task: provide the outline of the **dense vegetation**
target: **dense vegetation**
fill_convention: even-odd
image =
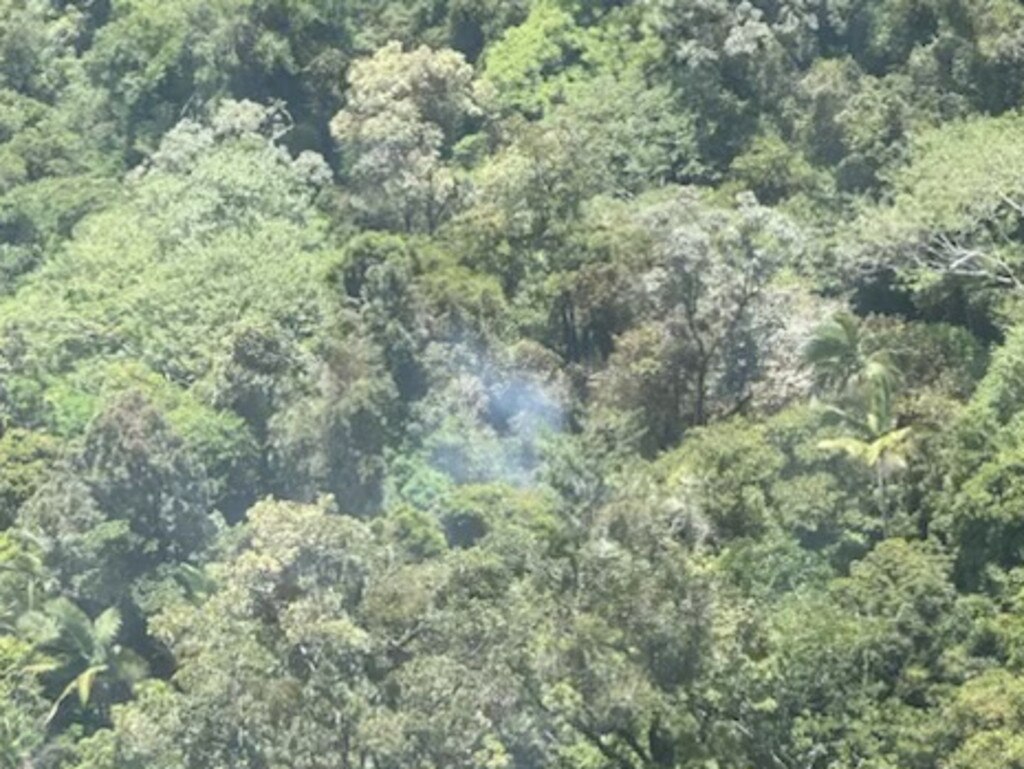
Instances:
[[[1005,0],[0,0],[0,769],[1021,769],[1024,757],[1024,112],[1024,5]]]

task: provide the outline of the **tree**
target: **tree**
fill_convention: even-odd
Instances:
[[[983,762],[995,769],[1009,769],[1024,760],[1024,747],[1018,734],[1022,691],[1020,678],[1009,671],[997,669],[982,674],[964,684],[946,710],[957,743],[949,758],[950,769],[965,769]]]
[[[45,726],[46,702],[33,674],[28,669],[31,662],[39,660],[30,644],[14,635],[2,634],[0,638],[0,768],[5,769],[21,769],[39,750],[46,740]]]
[[[988,584],[995,576],[994,568],[1012,568],[1020,564],[1024,555],[1024,534],[1017,513],[1021,491],[1016,468],[1021,461],[1021,444],[1016,424],[1024,398],[1024,360],[1021,355],[1022,338],[1019,330],[1014,330],[993,357],[988,369],[959,418],[948,432],[940,467],[949,479],[948,484],[935,492],[935,529],[956,546],[958,584],[977,587]]]
[[[517,111],[532,118],[542,114],[564,86],[564,81],[558,77],[579,58],[581,46],[581,30],[577,27],[571,14],[556,4],[542,4],[534,6],[523,23],[509,30],[487,51],[482,78],[495,92],[495,101],[503,111]]]
[[[354,187],[353,203],[360,217],[370,226],[407,232],[432,232],[450,214],[457,198],[458,186],[454,172],[446,163],[456,142],[470,130],[483,113],[474,92],[472,68],[454,51],[434,51],[424,46],[406,53],[399,42],[390,42],[371,57],[354,63],[349,74],[349,96],[347,106],[331,121],[331,129],[345,159],[346,176]]]
[[[358,515],[371,514],[380,509],[385,468],[384,453],[390,445],[399,414],[395,385],[387,375],[382,354],[358,329],[349,326],[350,334],[343,331],[325,342],[319,363],[312,369],[303,389],[274,415],[268,426],[270,483],[277,494],[287,499],[311,503],[323,493],[333,494],[346,513]]]
[[[342,76],[354,48],[354,16],[357,11],[351,4],[331,2],[317,6],[292,0],[227,0],[214,4],[185,0],[172,7],[145,1],[107,7],[107,16],[82,57],[93,82],[101,86],[105,109],[125,153],[134,161],[152,151],[168,128],[198,106],[228,98],[285,103],[297,122],[290,139],[298,150],[330,151],[329,138],[322,125],[340,104]]]
[[[367,676],[387,647],[377,649],[364,627],[360,606],[383,561],[366,526],[353,518],[330,513],[322,507],[266,501],[251,509],[234,545],[226,542],[222,559],[210,572],[216,575],[216,590],[200,603],[182,601],[167,607],[153,622],[153,631],[175,652],[178,664],[172,684],[154,681],[141,690],[136,701],[114,709],[114,763],[141,763],[190,769],[216,764],[233,767],[252,766],[267,761],[285,761],[303,769],[317,769],[330,765],[354,766],[363,745],[356,741],[373,686]]]
[[[768,436],[761,428],[741,419],[693,430],[679,449],[662,457],[661,462],[670,472],[669,484],[681,490],[688,498],[689,503],[699,507],[709,529],[708,539],[724,541],[736,538],[760,538],[776,523],[771,517],[774,510],[773,483],[785,465],[781,452],[768,441]]]
[[[898,474],[907,468],[906,454],[910,444],[911,427],[892,429],[880,433],[871,429],[870,422],[865,424],[867,439],[847,437],[823,440],[818,445],[823,450],[840,452],[871,470],[875,479],[876,494],[883,519],[883,531],[885,533],[890,513],[889,508],[889,483]],[[875,415],[871,414],[868,420],[875,420]]]
[[[40,542],[45,563],[54,571],[64,589],[85,607],[129,606],[136,597],[137,581],[154,576],[161,564],[192,560],[208,545],[215,526],[211,518],[204,474],[160,415],[138,392],[128,392],[112,403],[94,422],[78,455],[71,458],[26,504],[18,520],[21,527]]]
[[[344,296],[339,296],[343,307],[353,299],[358,308],[360,328],[382,353],[386,366],[402,400],[407,402],[416,400],[424,394],[426,373],[421,359],[427,338],[424,328],[428,320],[414,280],[422,270],[415,248],[399,236],[368,233],[354,239],[347,244],[343,258],[332,276],[332,281]]]
[[[863,348],[858,321],[852,315],[841,313],[820,327],[805,348],[805,360],[813,369],[819,383],[838,394],[838,406],[829,407],[844,425],[855,430],[858,435],[826,439],[818,444],[822,450],[840,452],[871,470],[875,480],[876,495],[883,521],[883,532],[887,529],[889,516],[888,484],[898,474],[907,469],[907,456],[912,445],[913,427],[901,425],[894,407],[894,387],[900,376],[886,350],[867,354]]]
[[[850,58],[816,60],[800,80],[796,97],[801,105],[797,130],[811,162],[832,174],[839,189],[852,192],[873,191],[884,187],[883,171],[899,161],[908,146],[912,111],[907,93],[908,83],[901,77],[880,78],[867,74]]]
[[[19,621],[19,630],[50,660],[32,666],[33,671],[39,673],[54,686],[53,691],[58,691],[46,721],[53,722],[72,697],[76,698],[81,711],[86,712],[91,706],[97,710],[101,724],[112,699],[123,698],[128,688],[146,675],[146,666],[143,659],[117,642],[122,626],[121,616],[116,608],[108,608],[92,619],[70,600],[59,598],[49,602],[40,610],[26,614]]]
[[[803,362],[811,368],[819,388],[830,393],[842,403],[848,401],[870,404],[866,410],[876,412],[876,421],[880,424],[888,419],[895,389],[901,379],[901,374],[897,367],[890,350],[884,348],[871,350],[859,320],[849,312],[839,312],[829,321],[818,326],[804,347]]]
[[[760,119],[782,103],[798,68],[814,54],[817,43],[813,34],[818,25],[817,15],[809,9],[788,4],[735,4],[719,0],[688,2],[681,0],[659,0],[650,4],[648,22],[665,49],[659,58],[681,99],[695,117],[697,141],[703,158],[711,170],[724,169],[756,131]]]
[[[1021,764],[1024,647],[1024,144],[1024,4],[1000,0],[0,0],[0,769],[957,769]]]
[[[328,309],[328,293],[322,279],[324,269],[337,258],[325,244],[324,221],[312,202],[317,191],[331,176],[323,160],[306,152],[293,160],[272,138],[279,111],[248,103],[227,103],[205,125],[187,119],[167,135],[148,168],[139,169],[123,189],[132,191],[118,206],[89,217],[66,248],[35,273],[19,294],[17,306],[0,305],[0,326],[16,324],[34,353],[26,360],[25,373],[32,369],[37,387],[61,389],[70,372],[90,362],[128,357],[144,363],[163,378],[185,388],[209,373],[232,329],[244,324],[269,323],[298,338],[308,338]],[[92,288],[54,296],[52,286],[69,281]]]
[[[991,118],[973,118],[919,133],[910,149],[911,162],[893,175],[891,201],[868,209],[854,222],[845,254],[862,268],[893,269],[903,275],[921,294],[947,283],[971,287],[970,300],[984,309],[987,293],[993,290],[1018,292],[1020,288],[1020,272],[1016,244],[1024,194],[1019,186],[1020,172],[1024,160],[1012,139],[1020,120],[1015,114]],[[944,182],[952,172],[961,182],[953,187]]]
[[[649,250],[638,268],[642,270],[637,299],[646,322],[620,336],[606,370],[596,375],[597,398],[618,408],[641,409],[651,432],[648,452],[673,445],[686,427],[703,425],[713,418],[737,413],[748,406],[755,384],[763,376],[770,343],[784,323],[768,300],[771,282],[778,271],[782,255],[800,253],[800,237],[790,224],[745,198],[733,210],[708,208],[691,192],[684,191],[638,210],[639,235]]]
[[[57,449],[54,439],[44,434],[16,428],[4,432],[0,440],[0,466],[3,470],[0,474],[0,530],[7,528],[14,522],[18,509],[36,490],[43,483],[50,468],[56,462]]]

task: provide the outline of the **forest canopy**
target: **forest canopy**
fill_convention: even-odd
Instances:
[[[1020,769],[1024,757],[1024,7],[1006,0],[0,0],[0,769]]]

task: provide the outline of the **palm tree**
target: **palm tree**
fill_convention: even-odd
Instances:
[[[864,339],[859,320],[849,312],[840,312],[818,327],[805,347],[803,353],[804,363],[812,368],[818,387],[837,396],[855,396],[866,388],[875,392],[883,392],[890,398],[900,375],[889,353],[883,350],[868,353],[865,349]]]
[[[826,409],[854,431],[855,435],[820,441],[818,447],[824,450],[840,452],[871,470],[875,478],[875,490],[884,525],[888,525],[888,482],[907,467],[907,455],[913,439],[913,427],[900,427],[894,411],[894,393],[901,376],[887,351],[865,352],[860,324],[850,313],[839,313],[830,321],[819,327],[805,349],[805,362],[813,368],[819,386],[831,390],[841,405],[830,404]]]
[[[910,426],[890,430],[879,434],[869,435],[865,438],[844,437],[820,441],[818,447],[823,450],[840,452],[871,470],[875,479],[875,491],[884,524],[887,529],[889,514],[888,483],[896,475],[907,468],[907,454],[912,442],[913,430]]]
[[[52,680],[66,683],[55,700],[46,721],[51,723],[64,703],[75,696],[82,708],[87,708],[98,691],[110,696],[118,686],[133,684],[146,675],[146,665],[140,656],[116,642],[122,626],[121,613],[115,608],[108,608],[93,620],[81,609],[68,599],[60,598],[49,602],[41,611],[32,611],[20,618],[19,627],[23,634],[34,638],[37,650],[45,655],[46,661],[31,666],[32,673],[52,675]]]
[[[850,379],[862,364],[860,329],[857,319],[850,313],[842,312],[836,314],[833,318],[817,327],[804,349],[804,362],[813,369],[818,385],[826,389],[837,391],[843,390]]]

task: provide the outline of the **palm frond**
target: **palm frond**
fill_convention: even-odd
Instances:
[[[84,611],[67,598],[60,597],[51,601],[45,606],[44,611],[57,622],[59,629],[61,646],[67,647],[66,651],[77,653],[85,658],[90,658],[93,652],[94,643],[92,622]]]
[[[842,388],[860,365],[860,345],[859,326],[856,318],[848,313],[839,313],[830,320],[818,327],[804,348],[802,357],[805,364],[812,368],[819,383],[827,387]]]
[[[83,706],[87,705],[91,695],[93,686],[97,677],[108,669],[106,665],[90,666],[67,684],[53,704],[46,719],[47,724],[53,721],[64,701],[75,694]]]
[[[827,439],[820,441],[817,445],[820,450],[841,453],[845,454],[853,459],[863,461],[868,454],[870,448],[870,444],[857,438],[849,437],[840,437],[842,438]]]
[[[122,618],[117,608],[111,607],[100,614],[93,623],[93,636],[95,645],[101,647],[107,647],[114,643],[120,631],[122,624]]]
[[[873,466],[878,465],[883,459],[888,458],[904,466],[906,461],[898,456],[910,438],[912,431],[912,427],[905,427],[887,433],[871,442],[867,460]]]

